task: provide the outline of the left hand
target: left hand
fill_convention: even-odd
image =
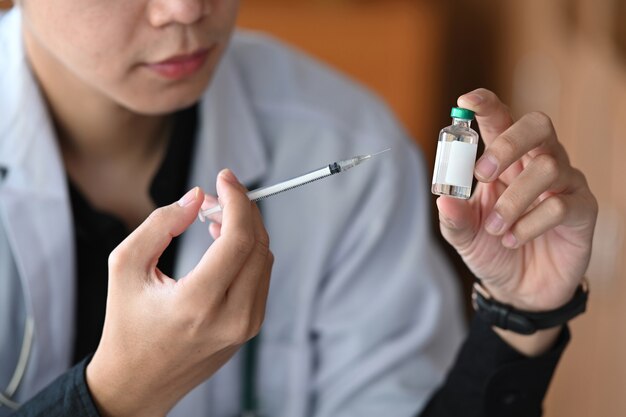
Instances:
[[[476,165],[475,174],[479,182],[472,197],[466,201],[442,196],[437,200],[442,234],[457,250],[469,268],[498,301],[529,311],[544,311],[556,309],[569,301],[583,278],[589,262],[598,207],[583,174],[572,166],[548,116],[539,112],[528,113],[514,123],[507,107],[491,91],[479,89],[458,98],[459,106],[475,111],[486,150]]]

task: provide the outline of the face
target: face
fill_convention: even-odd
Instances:
[[[190,105],[198,99],[207,86],[229,39],[235,23],[239,0],[22,0],[23,26],[28,52],[36,72],[46,72],[51,75],[46,78],[61,83],[78,83],[82,89],[93,92],[137,113],[148,114],[162,114]]]

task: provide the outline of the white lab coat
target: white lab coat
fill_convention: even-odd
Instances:
[[[452,273],[430,235],[428,178],[418,152],[384,106],[368,93],[315,61],[260,35],[240,33],[236,35],[200,105],[199,137],[193,160],[190,184],[214,193],[214,180],[220,168],[230,167],[244,183],[270,184],[344,158],[392,147],[392,151],[353,170],[264,201],[262,209],[276,259],[261,344],[257,386],[264,416],[275,417],[410,416],[417,412],[443,378],[463,335],[460,304]],[[7,386],[18,356],[26,314],[35,318],[35,340],[27,371],[14,399],[25,401],[71,366],[74,324],[75,264],[72,217],[64,171],[47,110],[27,64],[21,40],[19,10],[13,10],[0,19],[0,167],[7,170],[0,184],[0,390]],[[205,416],[232,417],[240,410],[241,358],[237,356],[208,381],[194,390],[171,412],[171,416]],[[176,277],[190,270],[210,243],[205,224],[195,223],[183,236],[176,265]],[[9,411],[0,407],[0,417]]]

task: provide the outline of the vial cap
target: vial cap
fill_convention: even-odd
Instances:
[[[475,113],[473,111],[466,109],[457,107],[453,107],[451,111],[451,117],[466,120],[473,120],[474,118]]]

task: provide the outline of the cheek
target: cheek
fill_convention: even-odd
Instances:
[[[134,19],[132,14],[119,13],[111,14],[116,10],[102,11],[100,7],[84,14],[79,14],[80,18],[76,19],[72,22],[65,22],[64,27],[57,32],[56,41],[57,51],[66,67],[83,79],[104,82],[110,82],[121,79],[128,70],[132,56],[134,36]]]
[[[44,50],[64,67],[68,71],[86,81],[98,78],[113,80],[122,76],[125,63],[131,50],[138,11],[130,8],[138,2],[115,0],[105,1],[87,0],[82,1],[54,0],[28,2],[23,3],[25,24]]]

